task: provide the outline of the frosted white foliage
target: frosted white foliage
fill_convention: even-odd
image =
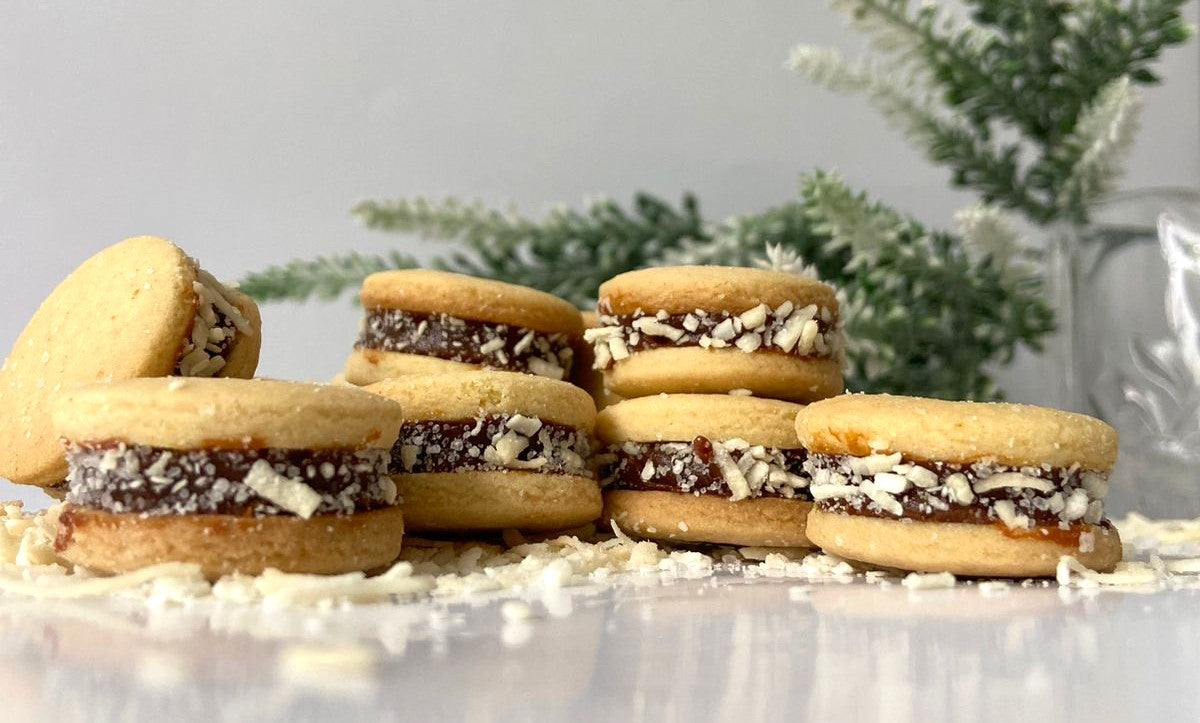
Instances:
[[[1137,130],[1142,102],[1129,77],[1124,76],[1113,81],[1100,92],[1095,102],[1083,112],[1071,136],[1064,140],[1063,147],[1083,149],[1059,193],[1057,201],[1061,208],[1068,209],[1079,203],[1089,205],[1105,193],[1112,190],[1123,169],[1123,162],[1132,146]]]
[[[763,256],[754,260],[754,266],[762,269],[793,274],[815,280],[819,279],[817,269],[813,265],[806,263],[802,256],[794,250],[781,245],[768,243],[765,248]]]
[[[991,257],[998,268],[1007,269],[1018,259],[1025,245],[1022,238],[1003,211],[996,207],[981,203],[958,211],[954,217],[960,235],[969,253],[976,259]]]

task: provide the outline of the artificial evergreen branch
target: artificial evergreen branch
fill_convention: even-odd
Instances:
[[[621,272],[654,264],[710,263],[767,267],[817,276],[838,286],[848,327],[849,388],[957,398],[991,399],[999,395],[986,370],[1009,359],[1020,343],[1036,348],[1054,321],[1024,258],[1030,255],[1006,220],[1005,209],[1018,212],[1037,225],[1059,220],[1086,223],[1089,208],[1113,187],[1136,127],[1139,86],[1157,82],[1152,66],[1165,48],[1185,42],[1192,33],[1178,11],[1185,0],[964,0],[968,17],[956,18],[933,3],[908,0],[831,0],[870,39],[874,55],[853,61],[832,50],[802,46],[788,60],[793,70],[832,90],[863,94],[931,160],[948,168],[954,185],[975,189],[983,203],[957,215],[958,235],[931,229],[852,190],[835,177],[817,173],[805,178],[800,199],[761,212],[706,225],[691,195],[677,208],[650,195],[638,195],[629,209],[602,198],[580,210],[557,208],[539,220],[473,203],[411,199],[363,203],[354,211],[367,227],[461,244],[433,262],[432,266],[541,288],[585,307],[602,281]],[[242,288],[260,300],[339,297],[373,271],[416,266],[413,257],[396,253],[380,256],[344,255],[287,264],[247,277]]]
[[[876,55],[851,62],[804,45],[792,54],[792,68],[831,90],[862,93],[894,121],[933,162],[949,167],[954,185],[976,189],[984,202],[1017,210],[1038,225],[1062,218],[1082,224],[1097,199],[1113,186],[1121,170],[1120,157],[1137,115],[1136,86],[1158,82],[1151,66],[1165,48],[1185,42],[1193,32],[1178,13],[1185,0],[1094,0],[1079,3],[1039,0],[967,0],[970,17],[957,22],[935,4],[908,0],[832,0],[832,4],[870,37]],[[1013,139],[995,145],[998,138]]]
[[[670,254],[669,263],[755,264],[767,243],[786,250],[814,267],[821,278],[839,287],[847,323],[848,385],[850,389],[973,399],[993,399],[999,394],[986,370],[990,364],[1008,361],[1020,343],[1039,349],[1039,340],[1053,328],[1052,314],[1042,297],[1037,279],[1004,266],[993,254],[968,255],[967,246],[951,234],[926,229],[922,224],[855,193],[836,177],[819,173],[806,177],[802,185],[802,199],[753,216],[734,217],[711,231],[714,241]],[[872,262],[853,262],[863,252],[856,238],[866,229],[876,229],[880,240],[869,247]]]
[[[965,250],[974,258],[980,260],[991,260],[992,264],[1004,273],[1020,271],[1015,263],[1027,252],[1017,232],[998,208],[983,204],[979,204],[960,211],[955,214],[955,221]]]
[[[1105,193],[1111,190],[1122,163],[1133,143],[1140,107],[1140,99],[1133,91],[1130,79],[1126,76],[1113,81],[1101,93],[1091,107],[1085,109],[1072,133],[1062,142],[1063,154],[1069,164],[1069,171],[1058,190],[1057,204],[1064,214],[1074,216],[1071,220],[1081,221],[1077,210],[1086,208]]]
[[[312,298],[328,300],[335,299],[349,291],[356,291],[366,276],[382,270],[418,267],[419,263],[412,256],[393,251],[382,255],[365,255],[357,253],[324,256],[311,260],[294,260],[281,266],[272,266],[262,271],[249,274],[239,282],[240,290],[259,301],[302,301]]]
[[[431,264],[436,268],[493,278],[546,290],[581,306],[592,303],[599,283],[616,274],[651,264],[670,249],[703,237],[704,231],[696,199],[687,194],[677,210],[665,201],[640,193],[628,211],[609,199],[592,200],[582,212],[568,208],[553,209],[541,222],[522,217],[513,212],[488,209],[479,202],[467,203],[452,199],[434,203],[425,199],[401,199],[384,202],[363,202],[354,211],[371,228],[410,233],[423,238],[463,243],[468,251],[452,251]],[[356,288],[369,273],[392,268],[411,268],[419,265],[412,257],[395,253],[383,257],[352,254],[291,263],[248,276],[241,284],[246,293],[262,301],[299,300],[313,296],[329,299]]]
[[[974,254],[954,235],[932,231],[850,189],[839,178],[819,173],[805,178],[800,199],[755,215],[735,217],[718,224],[704,224],[694,198],[687,196],[679,209],[649,195],[638,195],[629,211],[606,199],[594,202],[581,211],[557,209],[539,221],[460,202],[397,201],[359,206],[374,225],[467,244],[471,252],[450,254],[435,261],[434,266],[528,285],[564,296],[583,307],[594,302],[599,283],[618,273],[648,265],[707,263],[767,267],[818,276],[840,288],[848,324],[848,384],[851,389],[963,398],[994,398],[997,393],[986,368],[1009,358],[1019,343],[1035,346],[1052,325],[1050,313],[1040,296],[1036,281],[1009,272],[998,250]],[[355,286],[368,272],[415,266],[413,258],[397,254],[389,257],[351,256],[291,264],[249,277],[242,286],[259,299],[301,298],[307,293],[332,295]]]

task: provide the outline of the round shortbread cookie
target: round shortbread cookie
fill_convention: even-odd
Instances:
[[[346,382],[360,386],[364,386],[390,379],[413,374],[464,372],[482,369],[481,365],[470,364],[428,356],[372,349],[355,349],[347,359],[342,375]]]
[[[795,433],[794,419],[803,406],[779,400],[727,395],[663,394],[626,400],[605,409],[597,417],[596,435],[603,443],[611,445],[627,441],[642,442],[690,442],[699,435],[715,440],[742,439],[749,443],[784,449],[795,449],[801,446]]]
[[[582,330],[582,322],[578,310],[571,304],[553,295],[530,288],[498,281],[441,271],[415,269],[383,272],[370,275],[364,281],[361,292],[361,300],[365,308],[386,308],[422,313],[441,313],[462,319],[495,323],[526,328],[541,332],[579,334]]]
[[[1065,555],[1073,556],[1088,568],[1104,572],[1111,571],[1122,558],[1122,545],[1117,531],[1112,526],[1086,525],[1092,544],[1081,545],[1077,535],[1063,540],[1063,532],[1057,528],[1034,528],[1017,535],[999,525],[892,520],[866,516],[832,513],[816,508],[809,515],[807,533],[813,543],[829,553],[869,564],[921,572],[949,572],[959,575],[1023,578],[1053,576],[1059,559]]]
[[[736,349],[706,349],[698,347],[662,347],[638,352],[611,366],[605,373],[606,384],[612,392],[622,397],[639,397],[662,392],[671,393],[723,394],[734,390],[745,389],[758,396],[783,399],[800,403],[808,403],[839,394],[844,390],[840,363],[833,359],[805,359],[770,353],[744,353]]]
[[[845,395],[809,405],[797,416],[796,425],[801,442],[814,454],[863,456],[874,453],[900,453],[913,460],[965,463],[987,460],[1009,465],[1068,467],[1077,464],[1086,469],[1104,471],[1111,469],[1117,456],[1117,435],[1111,426],[1091,417],[1045,408],[1018,404],[962,402],[884,395]]]
[[[116,441],[171,449],[234,448],[334,449],[339,448],[390,448],[395,442],[404,412],[399,404],[356,388],[319,384],[265,380],[161,378],[128,380],[80,387],[59,396],[54,407],[54,423],[58,435],[75,442]]]
[[[745,546],[788,547],[806,547],[811,545],[806,534],[806,522],[813,503],[804,500],[763,497],[732,502],[722,496],[696,495],[659,491],[639,491],[619,490],[604,493],[603,520],[614,522],[623,531],[634,536],[672,542],[699,542]]]
[[[233,573],[256,575],[271,567],[288,573],[333,574],[375,569],[388,565],[399,556],[404,529],[403,513],[396,507],[345,516],[329,515],[303,519],[292,517],[267,517],[251,518],[222,515],[196,515],[145,517],[135,514],[116,514],[69,506],[60,517],[59,535],[55,545],[63,556],[74,564],[105,573],[121,573],[160,563],[178,562],[199,564],[204,575],[211,579]]]
[[[472,471],[399,475],[394,477],[409,529],[413,531],[455,531],[492,530],[513,528],[521,530],[556,530],[580,525],[595,520],[602,510],[598,483],[584,476],[514,471]]]
[[[498,371],[479,371],[458,373],[409,375],[379,382],[366,387],[366,391],[399,402],[404,409],[406,421],[459,421],[477,418],[481,415],[516,415],[535,416],[545,421],[561,424],[591,432],[594,426],[596,414],[593,401],[585,391],[568,383],[526,374]]]
[[[741,313],[762,303],[776,307],[790,300],[800,308],[813,303],[837,313],[838,306],[834,290],[824,283],[795,274],[742,267],[698,266],[649,268],[623,273],[603,283],[599,288],[600,308],[617,315],[633,314],[638,310],[651,313],[662,310],[672,313],[687,313],[697,310]]]
[[[172,374],[197,312],[197,296],[194,286],[199,277],[196,263],[172,243],[155,237],[137,237],[113,245],[87,260],[56,287],[24,329],[0,372],[0,475],[19,483],[46,486],[58,485],[66,475],[66,464],[50,419],[50,403],[52,396],[81,384],[144,377],[160,377]],[[227,295],[254,329],[254,334],[238,334],[227,354],[227,365],[217,373],[223,376],[251,377],[257,365],[260,342],[258,309],[248,297],[226,288]]]

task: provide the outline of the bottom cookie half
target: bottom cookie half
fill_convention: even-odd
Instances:
[[[674,542],[702,542],[743,546],[806,547],[811,545],[806,534],[806,520],[812,505],[806,500],[775,498],[755,498],[733,502],[722,496],[656,491],[635,491],[617,490],[604,494],[604,521],[614,521],[623,531],[635,536]]]
[[[848,515],[814,509],[808,519],[808,534],[813,543],[828,552],[852,560],[879,566],[922,572],[950,572],[958,575],[1023,578],[1053,576],[1060,558],[1068,554],[1090,569],[1110,572],[1121,559],[1122,547],[1117,531],[1108,525],[1081,525],[1077,529],[1037,528],[1028,531],[1014,532],[996,524],[953,523],[891,520],[861,515]]]
[[[515,529],[532,531],[565,529],[594,521],[599,515],[601,505],[599,487],[595,481],[580,476],[519,471],[467,471],[448,473],[424,473],[394,476],[409,529],[413,531],[470,531]]]
[[[190,515],[145,517],[135,514],[116,514],[70,506],[61,515],[57,545],[62,555],[74,564],[107,573],[121,573],[160,563],[179,562],[199,564],[205,576],[212,579],[231,573],[258,574],[270,567],[289,573],[334,574],[378,568],[389,564],[399,556],[404,528],[403,513],[396,507],[345,516],[329,515],[304,519],[286,516],[252,518],[221,515]]]
[[[841,364],[834,359],[808,359],[770,352],[745,353],[734,349],[708,350],[697,347],[663,347],[631,354],[628,358],[614,364],[605,374],[607,387],[620,397],[627,398],[679,393],[722,394],[738,389],[749,389],[755,396],[807,403],[837,395],[843,391]]]

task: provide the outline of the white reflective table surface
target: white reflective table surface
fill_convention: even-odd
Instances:
[[[0,667],[5,721],[374,721],[423,720],[512,721],[737,721],[919,720],[1200,721],[1200,590],[1182,589],[1143,594],[1106,591],[1090,595],[1049,585],[986,594],[970,584],[946,590],[908,590],[896,584],[798,584],[795,580],[747,579],[720,574],[713,578],[615,589],[561,590],[531,601],[532,620],[507,620],[495,598],[473,604],[428,602],[327,611],[278,610],[233,606],[150,607],[139,601],[44,602],[0,597]]]

